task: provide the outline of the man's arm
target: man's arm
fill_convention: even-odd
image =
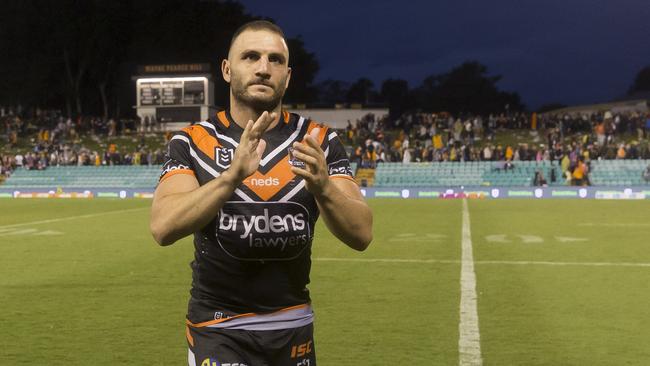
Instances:
[[[155,191],[152,205],[150,225],[151,232],[155,240],[161,245],[169,245],[207,225],[214,217],[234,191],[238,184],[238,178],[229,171],[225,171],[222,175],[201,187],[194,176],[182,174],[174,175],[162,181]]]
[[[361,251],[365,250],[372,240],[372,212],[362,196],[356,183],[346,179],[329,178],[326,159],[323,151],[316,140],[319,131],[316,127],[310,134],[306,136],[303,143],[294,143],[294,156],[306,163],[306,169],[293,167],[291,171],[305,179],[307,190],[313,194],[328,229],[340,240],[352,248]]]
[[[231,167],[215,179],[200,187],[195,177],[183,174],[178,174],[163,180],[156,189],[152,205],[150,224],[150,230],[155,240],[161,245],[169,245],[180,239],[197,231],[209,223],[233,193],[237,186],[247,177],[254,173],[258,167],[266,145],[265,141],[261,139],[262,134],[277,116],[275,113],[264,112],[256,122],[249,121],[243,131],[239,145],[236,149]]]

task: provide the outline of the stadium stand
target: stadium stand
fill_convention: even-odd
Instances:
[[[650,182],[644,179],[643,175],[644,171],[650,164],[650,159],[645,160],[603,160],[591,162],[591,185],[603,185],[607,186],[612,185],[650,185]]]
[[[643,177],[650,161],[650,113],[613,113],[606,111],[589,114],[561,114],[540,116],[536,128],[531,126],[531,114],[518,113],[485,116],[418,113],[406,113],[395,121],[369,114],[339,130],[339,135],[347,146],[357,181],[360,185],[368,187],[401,187],[556,186],[583,184],[598,186],[633,185],[647,185],[650,179]],[[53,111],[31,118],[6,115],[0,118],[0,140],[8,142],[0,146],[0,187],[6,189],[25,188],[82,187],[149,188],[155,187],[166,144],[172,134],[134,120],[104,120],[94,117],[65,118]],[[584,180],[571,176],[577,166],[584,166]]]
[[[53,167],[43,170],[35,170],[17,169],[6,181],[2,186],[4,188],[19,189],[27,187],[32,188],[97,188],[101,187],[153,189],[156,185],[160,170],[160,166],[102,166],[98,167],[90,166],[67,166]]]
[[[407,187],[475,187],[482,186],[515,187],[533,186],[535,174],[540,170],[546,178],[552,175],[551,170],[555,170],[556,181],[548,181],[548,186],[561,186],[570,184],[562,175],[559,164],[548,161],[517,161],[507,167],[505,162],[491,162],[480,162],[388,163],[382,163],[375,169],[374,176],[360,176],[359,171],[373,171],[369,169],[358,169],[354,163],[352,169],[357,171],[357,181],[363,185],[381,188]],[[160,167],[156,165],[146,166],[67,166],[53,167],[43,170],[17,169],[1,187],[10,189],[39,188],[128,188],[155,189],[160,171]],[[591,186],[648,186],[650,183],[643,178],[643,172],[650,164],[649,160],[603,160],[591,162]]]
[[[516,161],[507,169],[505,162],[450,162],[428,163],[383,163],[378,165],[374,178],[374,187],[448,187],[471,186],[533,186],[535,175],[539,170],[546,177],[556,176],[555,181],[547,180],[549,186],[561,186],[570,184],[564,178],[557,162],[543,161]],[[632,185],[650,185],[643,178],[643,171],[650,164],[649,160],[610,160],[592,161],[591,184],[601,186]]]

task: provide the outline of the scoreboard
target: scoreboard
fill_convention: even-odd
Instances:
[[[203,77],[181,77],[177,78],[153,79],[155,78],[139,79],[137,87],[139,99],[138,106],[172,106],[195,105],[201,105],[205,103],[205,97],[207,93],[207,79]]]
[[[136,103],[137,115],[142,118],[153,118],[161,122],[194,122],[205,120],[216,111],[214,104],[214,84],[212,80],[211,64],[194,63],[196,64],[178,64],[144,65],[138,67],[138,74],[132,78],[136,83]]]

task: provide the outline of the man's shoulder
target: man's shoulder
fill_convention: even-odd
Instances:
[[[331,124],[326,122],[309,117],[301,115],[295,112],[283,112],[283,117],[285,122],[290,124],[293,126],[303,125],[310,126],[316,126],[321,128],[325,128],[332,129]]]
[[[326,122],[319,120],[314,119],[310,117],[306,117],[294,112],[288,112],[289,116],[287,122],[293,130],[300,130],[305,134],[310,133],[313,129],[317,128],[320,130],[319,135],[322,135],[323,137],[328,136],[330,140],[336,136],[336,132],[332,125]]]

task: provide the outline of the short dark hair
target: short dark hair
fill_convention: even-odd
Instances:
[[[267,30],[280,35],[284,40],[285,36],[281,28],[275,24],[269,21],[263,20],[254,20],[256,21],[251,21],[244,24],[237,29],[232,36],[229,48],[230,49],[238,36],[245,31],[250,30]]]

